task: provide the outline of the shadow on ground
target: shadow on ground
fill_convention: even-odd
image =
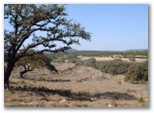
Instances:
[[[123,100],[135,100],[136,98],[135,96],[127,93],[113,92],[107,92],[103,93],[91,94],[87,92],[78,92],[80,93],[71,92],[71,90],[57,89],[49,89],[45,87],[41,87],[37,88],[36,87],[24,86],[25,87],[17,86],[19,87],[14,87],[12,90],[12,92],[16,90],[21,91],[31,91],[41,96],[44,96],[44,98],[46,94],[50,94],[53,95],[57,94],[61,96],[67,97],[69,101],[70,100],[74,100],[87,101],[94,101],[98,99],[104,98],[105,99]]]

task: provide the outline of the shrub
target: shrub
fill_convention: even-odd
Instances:
[[[76,63],[77,58],[72,58],[68,61],[72,63]]]
[[[102,72],[109,73],[113,75],[118,74],[125,74],[128,70],[129,65],[130,67],[130,63],[126,62],[124,62],[121,60],[114,60],[112,61],[98,61],[96,64],[96,68],[102,71]]]
[[[135,56],[131,54],[129,56],[129,60],[131,61],[135,61]]]
[[[128,71],[124,79],[124,81],[127,81],[133,83],[139,83],[140,81],[144,82],[142,81],[148,81],[148,62],[147,61],[143,63],[139,63],[133,64],[128,68]]]
[[[106,61],[97,61],[93,58],[85,60],[82,60],[78,59],[76,63],[78,65],[87,66],[95,68],[103,72],[113,74],[111,75],[120,74],[125,74],[128,70],[129,65],[130,67],[130,63],[126,62],[124,62],[121,60]]]
[[[137,99],[139,103],[144,103],[146,101],[142,98],[144,97],[140,97]]]
[[[96,60],[93,58],[89,58],[91,59],[83,60],[78,59],[76,63],[78,65],[86,66],[96,68]]]
[[[135,61],[135,57],[129,57],[130,62],[131,61]]]

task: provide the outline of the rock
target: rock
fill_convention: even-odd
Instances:
[[[94,101],[98,100],[96,99],[98,98],[92,98],[89,100]]]

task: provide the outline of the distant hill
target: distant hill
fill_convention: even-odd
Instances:
[[[69,49],[64,52],[77,52],[79,50],[73,49]]]
[[[147,49],[134,49],[130,50],[126,50],[125,52],[147,52],[149,50]]]

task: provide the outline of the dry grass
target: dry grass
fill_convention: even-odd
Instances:
[[[135,92],[137,91],[133,89],[132,89],[128,89],[126,90],[128,93]]]
[[[140,84],[130,84],[123,81],[124,75],[111,76],[108,74],[103,73],[95,69],[87,67],[80,66],[76,66],[73,64],[69,64],[65,63],[60,65],[56,64],[61,71],[59,75],[53,74],[45,69],[41,71],[36,70],[33,72],[27,74],[26,79],[20,79],[14,76],[11,77],[10,83],[12,87],[11,91],[4,90],[4,106],[7,107],[111,107],[148,107],[148,86]],[[17,75],[17,73],[13,73],[13,75]]]

